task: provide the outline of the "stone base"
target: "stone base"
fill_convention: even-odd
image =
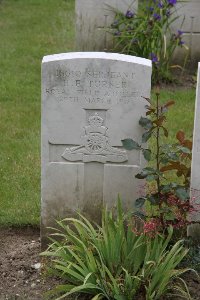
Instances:
[[[193,224],[189,226],[188,227],[187,233],[188,237],[190,237],[196,242],[199,244],[200,244],[200,223],[196,224]]]

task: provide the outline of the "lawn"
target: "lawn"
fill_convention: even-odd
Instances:
[[[74,0],[3,0],[0,4],[0,51],[1,55],[0,64],[0,174],[0,225],[12,225],[39,224],[40,210],[40,65],[43,56],[49,54],[72,51],[74,47]],[[173,140],[176,131],[180,129],[186,130],[187,136],[192,136],[195,89],[184,89],[176,91],[164,90],[161,93],[163,100],[174,99],[176,104],[169,113],[169,117],[168,122],[170,130],[170,140]]]
[[[184,88],[186,89],[178,89],[175,91],[170,89],[170,88],[168,89],[160,90],[160,98],[161,102],[165,103],[169,100],[174,100],[175,104],[169,108],[169,110],[167,114],[167,122],[166,127],[169,128],[169,137],[168,141],[172,143],[175,139],[175,138],[177,131],[182,130],[183,130],[188,138],[191,138],[193,133],[194,110],[195,108],[195,97],[196,89],[192,88],[190,89]]]
[[[0,225],[39,224],[40,204],[40,65],[43,56],[48,54],[72,51],[74,42],[74,1],[69,0],[65,1],[61,0],[8,0],[10,1],[3,0],[0,5],[0,52],[1,56],[0,63],[0,153]]]

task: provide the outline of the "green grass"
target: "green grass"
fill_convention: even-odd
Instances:
[[[0,225],[39,224],[40,208],[40,68],[42,57],[49,54],[72,51],[74,42],[74,1],[52,0],[3,0],[0,5],[0,52],[1,56],[0,63]]]
[[[164,89],[160,91],[160,97],[161,103],[165,103],[169,100],[174,100],[175,104],[169,108],[169,110],[167,114],[167,122],[165,125],[169,130],[169,138],[165,140],[170,143],[175,141],[176,134],[179,130],[183,130],[185,133],[187,138],[191,138],[193,133],[194,112],[195,106],[195,96],[196,90],[194,89],[177,89],[176,91],[172,91]],[[155,97],[154,93],[153,94]]]
[[[43,56],[49,54],[72,51],[74,46],[74,0],[3,0],[0,5],[0,52],[1,56],[0,63],[0,225],[12,225],[39,224],[40,210],[40,65]],[[188,136],[192,136],[195,90],[182,90],[175,92],[165,91],[162,92],[162,99],[175,99],[176,105],[169,111],[169,118],[170,136],[174,136],[176,131],[180,129],[185,130]]]

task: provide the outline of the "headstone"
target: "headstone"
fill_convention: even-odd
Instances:
[[[106,51],[112,48],[112,35],[107,32],[107,28],[111,25],[114,20],[116,10],[124,13],[128,10],[136,11],[138,4],[138,0],[76,0],[76,9],[75,7],[76,15],[76,51]]]
[[[149,97],[151,85],[151,61],[142,58],[110,53],[86,52],[84,53],[72,53],[53,55],[44,57],[42,64],[42,207],[41,228],[42,242],[44,241],[47,233],[46,226],[54,226],[55,220],[69,216],[78,211],[84,214],[94,221],[99,220],[103,203],[109,207],[113,207],[117,201],[118,193],[122,199],[125,208],[134,208],[134,200],[138,197],[141,181],[134,178],[143,165],[142,154],[137,150],[127,151],[123,148],[121,140],[127,138],[132,138],[140,143],[142,132],[138,122],[141,116],[145,114],[146,101],[142,97]]]
[[[192,159],[191,180],[191,203],[194,207],[194,209],[189,216],[191,221],[198,222],[200,223],[200,64],[199,62],[198,70],[198,74],[197,91],[196,95],[195,116],[194,124],[193,145]],[[189,226],[188,233],[191,236],[195,239],[199,240],[200,242],[200,224],[196,224]]]
[[[173,31],[176,32],[180,30],[184,32],[183,39],[189,48],[189,53],[185,51],[184,47],[178,47],[175,54],[176,63],[183,63],[186,54],[188,53],[188,57],[189,61],[188,67],[192,69],[197,67],[198,61],[200,61],[200,50],[199,52],[200,44],[200,1],[196,0],[184,1],[182,0],[177,2],[175,15],[174,13],[172,16],[173,19],[177,14],[179,17],[173,24]]]

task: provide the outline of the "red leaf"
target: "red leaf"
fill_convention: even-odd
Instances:
[[[164,105],[165,108],[169,108],[168,107],[175,104],[175,101],[174,100],[170,100]]]
[[[169,165],[161,167],[160,171],[163,172],[171,170],[174,170],[174,166],[172,165]]]
[[[184,165],[179,162],[176,162],[170,161],[170,165],[164,166],[159,170],[162,172],[168,171],[171,170],[176,170],[183,173],[187,172],[188,168]]]
[[[184,142],[185,137],[185,133],[184,132],[180,130],[180,131],[177,132],[176,137],[181,144]]]
[[[166,117],[165,116],[161,116],[158,120],[153,121],[153,123],[154,123],[158,126],[162,126],[162,124],[166,119]]]
[[[184,147],[186,147],[191,150],[192,150],[192,141],[188,140],[184,140],[182,143]]]

